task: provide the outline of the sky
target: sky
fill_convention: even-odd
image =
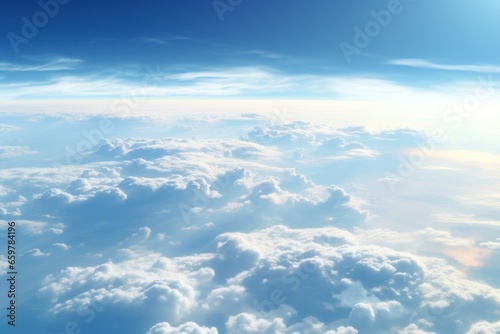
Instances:
[[[35,334],[87,333],[198,334],[365,334],[388,333],[414,334],[449,333],[484,334],[500,333],[500,205],[500,137],[498,132],[500,99],[500,49],[495,42],[500,25],[496,15],[500,4],[494,0],[464,1],[387,0],[359,1],[170,0],[122,1],[32,0],[4,2],[0,15],[0,240],[0,302],[2,331]],[[15,274],[10,274],[7,245],[15,225]]]
[[[347,81],[368,91],[367,96],[376,88],[384,88],[389,93],[453,94],[463,82],[477,80],[478,73],[498,73],[498,49],[491,39],[499,24],[494,14],[499,7],[495,1],[482,1],[475,4],[465,1],[373,1],[368,3],[345,1],[316,1],[313,5],[304,1],[292,1],[288,3],[263,1],[234,1],[236,6],[216,2],[178,1],[162,1],[82,2],[70,0],[66,3],[29,1],[9,4],[2,12],[1,68],[3,100],[20,100],[68,98],[107,98],[121,95],[122,91],[144,83],[149,70],[161,69],[154,82],[148,79],[149,97],[230,97],[347,99],[353,94],[335,80]],[[375,80],[380,84],[362,83],[363,79]],[[306,89],[300,84],[306,81],[310,83]],[[236,84],[244,77],[245,83]]]

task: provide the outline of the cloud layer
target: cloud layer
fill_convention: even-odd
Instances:
[[[0,171],[0,213],[5,220],[15,220],[26,250],[21,255],[26,266],[25,274],[35,278],[24,288],[24,304],[42,332],[60,332],[67,325],[89,332],[154,333],[374,333],[489,333],[498,327],[500,291],[491,285],[466,276],[465,268],[481,268],[498,249],[496,240],[483,238],[480,242],[469,236],[440,228],[418,225],[407,231],[391,229],[378,224],[382,210],[376,207],[383,173],[398,162],[398,153],[415,147],[428,138],[421,132],[406,128],[376,131],[356,126],[336,128],[328,125],[303,122],[279,122],[255,125],[233,136],[192,137],[193,125],[186,122],[170,131],[186,135],[155,138],[103,139],[82,151],[74,149],[71,157],[52,167],[7,168]],[[6,267],[6,258],[0,258],[1,267]],[[243,123],[256,116],[247,114]],[[35,296],[29,304],[26,296]]]

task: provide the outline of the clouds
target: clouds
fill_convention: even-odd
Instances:
[[[153,252],[141,250],[136,243],[118,253],[122,259],[86,268],[67,268],[56,276],[47,277],[40,292],[53,300],[53,306],[49,311],[53,317],[63,313],[83,311],[89,304],[98,302],[104,305],[103,317],[121,305],[127,307],[121,311],[137,313],[139,309],[158,310],[162,311],[140,315],[153,322],[164,319],[171,323],[184,323],[184,331],[192,327],[198,330],[207,330],[213,325],[196,327],[187,320],[204,319],[209,324],[224,326],[229,333],[248,332],[291,333],[302,328],[303,332],[320,333],[339,328],[341,323],[355,333],[354,328],[363,333],[367,318],[372,326],[381,326],[386,329],[408,320],[409,312],[415,307],[410,296],[418,299],[426,297],[415,288],[421,285],[426,274],[434,272],[410,257],[383,248],[358,246],[355,235],[333,228],[293,230],[281,225],[267,229],[250,233],[232,233],[220,235],[216,253],[170,259]],[[174,330],[176,326],[159,323],[149,330]],[[288,314],[294,314],[294,319],[303,319],[293,322]],[[389,290],[380,290],[380,286],[387,286]],[[331,319],[338,319],[331,325]],[[460,280],[457,275],[453,280]]]
[[[98,302],[104,305],[105,313],[111,312],[110,310],[121,306],[128,306],[130,312],[139,312],[146,317],[157,317],[161,315],[175,321],[195,307],[195,299],[197,294],[195,278],[210,277],[210,271],[202,269],[194,271],[190,274],[182,274],[182,259],[172,261],[153,253],[143,253],[125,249],[119,251],[123,260],[115,262],[109,261],[93,267],[70,267],[64,270],[56,276],[49,276],[40,292],[53,300],[53,305],[48,312],[53,314],[77,312],[86,309],[92,302]],[[155,312],[150,312],[151,308],[155,309]]]
[[[64,223],[49,223],[41,221],[19,220],[16,219],[16,224],[21,232],[26,234],[35,236],[43,234],[55,234],[55,235],[63,233]],[[5,222],[2,226],[8,226]]]
[[[27,147],[15,146],[0,146],[0,158],[3,158],[2,159],[15,157],[30,154],[34,154],[38,152],[36,152],[31,150]]]
[[[247,270],[235,279],[242,282],[248,293],[257,294],[257,307],[261,314],[270,314],[284,304],[291,305],[300,316],[307,316],[310,312],[323,321],[342,314],[346,317],[345,324],[352,325],[361,332],[368,330],[365,325],[385,331],[390,331],[390,327],[414,319],[418,321],[432,321],[440,328],[457,328],[445,326],[455,326],[452,312],[446,315],[450,308],[454,308],[457,313],[459,309],[468,310],[470,305],[484,299],[498,304],[500,296],[498,290],[493,289],[488,292],[483,290],[486,286],[461,279],[459,273],[456,277],[452,269],[442,262],[429,258],[417,258],[411,255],[392,251],[388,249],[371,246],[363,246],[341,242],[339,247],[332,253],[335,244],[326,244],[315,242],[313,235],[308,237],[308,233],[314,234],[318,241],[323,239],[326,232],[336,233],[330,229],[311,231],[302,230],[298,231],[284,230],[280,235],[275,228],[254,234],[259,239],[259,249],[263,254],[253,270]],[[287,237],[296,242],[287,244],[283,236],[290,233]],[[451,282],[447,282],[450,274],[454,277]],[[295,263],[288,263],[289,259],[297,259]],[[429,308],[429,313],[422,313],[425,308]],[[302,246],[289,247],[295,243]],[[492,319],[497,316],[493,310]],[[447,300],[444,304],[437,301]],[[246,242],[252,239],[246,236]],[[392,323],[387,328],[387,322]]]
[[[413,83],[365,73],[357,73],[353,75],[340,75],[336,72],[292,72],[283,70],[282,64],[267,65],[269,59],[275,60],[278,56],[272,53],[250,51],[245,54],[257,54],[268,60],[250,65],[210,66],[194,66],[164,65],[160,62],[145,64],[130,63],[104,71],[92,64],[82,67],[86,60],[60,56],[24,64],[0,62],[0,71],[7,74],[23,72],[38,74],[28,80],[10,79],[0,85],[4,92],[3,99],[14,100],[24,100],[28,98],[57,98],[62,91],[67,98],[108,98],[114,100],[114,109],[121,110],[116,101],[128,100],[128,104],[136,104],[147,98],[201,97],[269,97],[306,97],[334,98],[338,100],[379,101],[394,100],[394,95],[403,100],[419,102],[425,99],[433,101],[452,97],[457,90],[463,92],[472,85],[470,80],[459,79],[446,85],[433,84],[432,89],[417,86]],[[496,66],[442,65],[420,60],[394,60],[388,64],[458,71],[498,72]],[[145,37],[136,39],[143,44],[157,44],[168,43],[170,39]]]
[[[88,267],[68,267],[59,274],[47,277],[39,293],[52,300],[49,317],[59,317],[62,313],[75,312],[97,302],[104,304],[103,317],[110,315],[118,308],[123,312],[140,315],[150,323],[149,332],[167,333],[185,330],[203,333],[262,333],[369,333],[373,331],[418,333],[475,331],[486,323],[479,320],[492,321],[498,317],[497,310],[500,303],[500,291],[483,283],[466,279],[460,272],[441,259],[410,254],[375,245],[363,245],[355,234],[332,227],[317,229],[291,229],[284,226],[275,226],[249,233],[226,233],[216,237],[216,248],[207,253],[171,258],[148,250],[138,240],[127,248],[118,250],[114,260]],[[476,305],[489,305],[479,310]],[[142,313],[147,309],[155,312]]]
[[[467,65],[461,64],[457,65],[443,64],[436,63],[420,59],[396,59],[388,62],[388,64],[395,65],[414,67],[420,68],[441,70],[450,71],[482,72],[495,73],[500,73],[500,67],[492,65]]]
[[[29,266],[28,274],[37,278],[26,289],[25,296],[35,296],[34,305],[44,305],[44,312],[34,307],[27,311],[42,315],[36,321],[45,332],[58,331],[67,321],[74,321],[82,330],[133,333],[369,333],[373,331],[391,333],[435,333],[464,332],[495,323],[500,297],[498,288],[468,277],[465,270],[480,270],[496,250],[494,240],[439,226],[416,224],[409,213],[405,213],[404,228],[381,224],[377,219],[384,212],[379,205],[385,197],[373,190],[381,173],[394,159],[395,153],[414,147],[427,137],[421,131],[405,128],[374,131],[361,126],[338,127],[328,124],[296,121],[267,124],[256,115],[247,114],[240,119],[210,120],[221,127],[220,134],[208,136],[203,130],[205,120],[184,121],[186,134],[171,137],[168,129],[159,137],[106,138],[81,153],[81,161],[55,167],[6,168],[0,171],[2,181],[0,211],[4,219],[16,219],[24,243],[23,262]],[[223,127],[236,125],[242,130],[226,134]]]
[[[368,215],[359,202],[340,187],[331,184],[323,185],[314,182],[292,168],[282,167],[283,156],[277,147],[264,145],[243,140],[208,140],[167,138],[154,140],[140,139],[116,140],[105,140],[84,155],[80,166],[67,165],[57,169],[48,168],[44,169],[6,170],[3,175],[7,179],[19,174],[30,175],[30,182],[43,183],[48,189],[43,191],[35,190],[26,183],[28,201],[23,208],[25,215],[38,219],[46,215],[65,221],[70,231],[83,224],[93,230],[103,225],[118,226],[119,222],[135,225],[146,215],[155,227],[160,223],[169,231],[192,225],[205,226],[210,221],[221,229],[237,217],[247,216],[240,224],[247,227],[252,220],[265,221],[261,218],[277,216],[293,225],[304,223],[298,212],[306,212],[316,225],[332,224],[353,224],[362,223]],[[98,220],[80,219],[88,209],[98,213]],[[301,131],[307,131],[307,125],[303,124]],[[125,235],[117,234],[117,238],[123,239]],[[295,132],[296,124],[289,127]]]
[[[167,323],[161,323],[156,325],[149,330],[146,334],[217,334],[219,333],[216,328],[212,327],[213,328],[201,327],[196,324],[197,323],[189,322],[184,324],[177,327],[172,327]]]
[[[474,324],[473,327],[466,333],[469,334],[482,334],[497,333],[500,329],[500,322],[491,323],[484,321]]]
[[[369,44],[379,29],[399,1],[389,1],[389,11],[372,8],[374,2],[288,2],[286,10],[276,1],[217,0],[193,7],[194,1],[152,1],[136,6],[108,1],[76,1],[62,10],[62,0],[39,0],[44,11],[30,12],[23,2],[12,2],[4,26],[14,47],[37,38],[23,49],[27,54],[3,53],[0,62],[0,230],[9,222],[16,222],[16,257],[20,278],[15,297],[19,312],[18,333],[269,334],[387,334],[495,333],[500,331],[499,226],[500,152],[498,128],[500,99],[494,75],[499,73],[495,38],[474,38],[499,25],[490,0],[479,4],[449,1],[449,5],[413,1],[393,32],[388,31],[349,67],[335,45],[344,41],[346,30],[356,29],[355,44]],[[362,33],[356,25],[364,14],[375,17]],[[424,29],[414,29],[420,13],[431,13]],[[7,272],[10,254],[0,254],[0,268]],[[222,24],[216,13],[237,8]],[[38,31],[61,9],[60,15],[38,35]],[[416,50],[420,55],[400,56]],[[163,33],[184,31],[185,35]]]
[[[159,64],[155,70],[144,70],[140,72],[135,71],[132,77],[140,79],[131,80],[129,75],[121,77],[116,75],[105,75],[89,72],[76,76],[66,74],[50,77],[42,77],[38,81],[10,82],[0,85],[5,91],[4,97],[11,100],[29,97],[57,97],[61,91],[74,98],[106,97],[111,98],[118,98],[124,94],[134,94],[134,101],[139,98],[149,97],[182,96],[229,96],[252,95],[256,94],[267,96],[275,92],[287,93],[297,88],[297,78],[291,78],[273,69],[254,67],[219,68],[202,71],[179,72],[169,68],[160,68]],[[12,67],[24,71],[35,71],[62,70],[68,68],[57,64],[53,65],[39,66],[22,66]]]
[[[135,40],[140,43],[149,43],[158,45],[162,45],[171,43],[173,41],[186,41],[190,40],[190,38],[182,36],[173,36],[169,37],[144,37],[136,38]]]
[[[130,330],[146,332],[146,328],[151,328],[152,333],[172,333],[189,329],[196,333],[196,327],[191,322],[176,329],[165,324],[153,325],[165,319],[174,322],[187,317],[197,305],[196,301],[199,297],[198,284],[202,284],[213,276],[213,271],[199,265],[205,260],[205,256],[170,259],[153,252],[144,252],[129,243],[132,248],[125,248],[118,250],[116,260],[89,267],[68,267],[56,275],[48,276],[39,292],[43,298],[51,299],[51,306],[47,316],[57,318],[75,314],[85,315],[94,305],[98,305],[100,309],[95,321],[101,325],[94,324],[104,329],[125,331]],[[129,320],[123,319],[117,324],[116,312],[128,314]],[[140,316],[141,323],[132,319]]]
[[[2,135],[12,131],[17,131],[21,129],[21,128],[16,126],[5,124],[0,124],[0,135]]]
[[[8,63],[0,63],[0,72],[36,72],[55,71],[70,70],[74,69],[84,61],[78,59],[63,57],[58,57],[46,62],[42,64],[36,65],[24,65]]]
[[[42,257],[49,256],[52,254],[48,253],[45,253],[40,250],[41,249],[36,248],[35,249],[27,251],[26,254],[33,257]]]
[[[497,250],[500,249],[500,242],[497,242],[500,241],[499,239],[497,239],[498,241],[482,242],[481,241],[480,246],[488,248],[493,250]]]
[[[280,333],[284,331],[286,327],[282,319],[278,318],[271,321],[264,319],[258,319],[254,314],[240,313],[239,315],[230,317],[226,325],[229,333],[246,333],[251,334],[264,333],[269,334]]]

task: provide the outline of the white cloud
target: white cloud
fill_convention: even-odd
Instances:
[[[160,323],[152,327],[146,334],[217,334],[219,333],[216,328],[201,327],[193,322],[188,322],[177,327],[173,327],[168,323]]]
[[[0,158],[4,159],[7,158],[17,157],[19,156],[32,154],[36,154],[38,152],[29,149],[29,147],[13,146],[0,146]]]
[[[458,71],[475,72],[479,72],[500,73],[500,66],[482,65],[456,65],[442,64],[431,62],[425,60],[419,59],[396,59],[388,62],[388,64],[422,68],[442,70],[449,71]]]
[[[462,274],[441,259],[423,257],[395,251],[384,247],[367,245],[355,235],[345,230],[331,227],[316,229],[291,229],[281,225],[248,233],[225,233],[216,238],[217,251],[211,254],[172,258],[133,247],[118,251],[116,260],[89,267],[68,267],[58,275],[48,276],[41,291],[52,299],[51,316],[81,308],[93,301],[105,303],[108,313],[120,304],[131,312],[138,312],[138,308],[161,309],[161,317],[151,318],[158,324],[149,331],[170,332],[194,330],[215,331],[214,322],[204,323],[196,319],[209,319],[217,313],[225,320],[217,326],[224,326],[228,333],[246,332],[251,333],[357,333],[365,333],[370,327],[385,332],[398,329],[411,333],[432,333],[435,325],[446,326],[454,333],[484,317],[491,319],[495,316],[492,312],[469,313],[476,303],[500,305],[500,292],[486,284],[465,279]],[[436,235],[449,245],[452,236],[425,229],[425,235]],[[464,325],[458,326],[454,320],[459,313]],[[330,323],[334,314],[344,314],[334,323]],[[165,324],[173,321],[186,324],[177,327]],[[194,320],[201,325],[187,323]]]
[[[473,325],[469,331],[468,330],[467,334],[494,334],[500,332],[500,321],[499,321],[492,323],[486,321],[482,321]]]
[[[3,186],[4,185],[0,185],[0,197],[6,196],[7,195],[15,191],[13,190]]]
[[[437,230],[430,227],[420,231],[417,231],[415,234],[416,236],[424,238],[427,240],[442,244],[446,246],[453,246],[457,247],[458,246],[469,247],[473,245],[473,241],[469,239],[464,238],[460,238],[453,236],[450,232],[441,230]]]
[[[173,41],[186,41],[190,40],[190,38],[181,36],[174,36],[170,37],[144,37],[136,38],[135,40],[141,43],[148,43],[160,45],[168,44],[172,42]]]
[[[59,234],[63,232],[64,228],[64,224],[60,223],[50,223],[41,221],[21,220],[16,220],[16,225],[19,229],[19,230],[24,232],[29,235],[39,235],[47,233]],[[0,223],[3,228],[7,228],[7,222]]]
[[[487,283],[466,277],[473,264],[457,260],[463,253],[479,254],[485,261],[496,245],[444,224],[430,228],[427,222],[412,227],[416,219],[407,211],[402,217],[404,232],[376,223],[377,202],[370,199],[370,182],[375,182],[397,151],[416,146],[415,141],[426,137],[421,132],[409,129],[375,130],[298,122],[263,125],[248,114],[243,118],[227,120],[228,128],[237,127],[231,138],[204,138],[202,120],[187,122],[186,138],[169,138],[169,132],[158,131],[160,139],[137,138],[104,140],[84,154],[81,163],[53,168],[13,168],[0,170],[0,178],[5,188],[0,207],[9,212],[16,210],[23,219],[17,222],[29,255],[52,255],[44,266],[32,266],[25,275],[36,273],[31,290],[46,311],[38,322],[59,324],[88,313],[98,302],[102,308],[85,330],[90,332],[177,333],[291,333],[332,334],[465,332],[483,321],[493,324],[498,318],[500,291]],[[395,211],[401,203],[386,193],[380,193],[377,200],[391,202]],[[26,256],[27,264],[36,264],[44,259]],[[214,118],[213,123],[224,123],[224,118]],[[411,192],[405,199],[411,198],[419,194]]]
[[[66,245],[68,244],[62,243],[56,243],[52,244],[52,246],[66,251],[66,250],[70,249],[70,246]]]
[[[228,320],[226,324],[227,332],[233,334],[241,333],[256,334],[274,334],[283,333],[286,327],[282,319],[278,318],[273,320],[268,320],[256,317],[255,315],[246,313],[242,313],[235,316],[231,316]]]
[[[52,254],[50,253],[45,253],[40,250],[41,249],[36,248],[31,250],[30,250],[25,253],[28,255],[34,257],[44,257],[49,256]]]
[[[403,334],[437,334],[434,332],[430,332],[420,329],[417,325],[413,324],[411,324],[403,329],[398,333]]]
[[[458,80],[445,87],[419,88],[400,82],[369,75],[344,76],[327,74],[320,75],[289,74],[270,67],[257,66],[237,67],[223,67],[196,69],[181,71],[158,65],[153,69],[138,71],[139,65],[131,71],[116,70],[112,74],[88,70],[81,72],[78,76],[63,74],[30,81],[4,82],[0,86],[3,92],[3,99],[18,100],[26,98],[58,98],[62,92],[67,97],[78,98],[105,97],[119,99],[137,107],[139,102],[146,98],[184,97],[245,96],[255,96],[264,97],[279,94],[289,96],[316,96],[332,98],[339,100],[376,101],[393,101],[396,95],[399,100],[420,102],[425,99],[429,101],[437,101],[454,96],[458,89],[462,92],[472,84],[468,81]],[[34,71],[43,72],[75,69],[82,61],[77,59],[59,58],[41,65],[23,65],[0,63],[0,70],[9,71]],[[164,43],[166,39],[146,37],[138,40],[144,43]],[[253,51],[263,57],[279,59],[277,54]],[[429,67],[433,64],[412,61],[407,64]],[[477,67],[478,70],[499,70],[494,67]],[[465,66],[457,66],[450,69],[474,70]],[[441,65],[432,65],[438,68],[447,68]]]
[[[8,132],[14,131],[18,131],[22,129],[21,127],[15,126],[4,124],[0,124],[0,134],[4,134]]]
[[[481,242],[480,245],[482,247],[488,248],[494,250],[500,250],[500,239],[496,239],[499,241],[497,241]]]
[[[74,69],[84,61],[79,59],[59,57],[51,60],[43,64],[37,65],[25,65],[9,63],[4,62],[0,62],[0,72],[37,72],[56,71],[69,70]]]
[[[500,226],[500,220],[482,219],[477,218],[474,214],[465,214],[455,213],[451,214],[445,213],[440,214],[434,214],[433,216],[436,221],[449,224],[479,225]]]

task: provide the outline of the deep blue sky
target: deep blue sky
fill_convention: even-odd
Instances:
[[[389,24],[381,29],[366,47],[360,48],[361,54],[352,55],[351,62],[347,62],[339,46],[343,42],[354,46],[355,26],[363,29],[373,18],[371,12],[386,9],[394,1],[290,1],[244,0],[231,11],[226,11],[222,22],[211,1],[184,0],[160,1],[91,1],[71,0],[68,4],[60,5],[59,12],[26,43],[19,44],[17,54],[8,37],[9,32],[22,36],[23,16],[32,22],[34,15],[41,10],[38,1],[8,1],[0,13],[1,33],[0,78],[6,84],[50,80],[68,76],[113,77],[129,83],[141,80],[146,66],[154,67],[158,65],[178,73],[198,70],[264,66],[287,75],[307,75],[374,76],[397,81],[406,85],[427,86],[432,83],[477,77],[474,71],[431,69],[386,64],[392,61],[411,58],[439,65],[497,65],[499,57],[499,48],[495,40],[495,33],[500,27],[496,15],[500,5],[493,0],[471,1],[421,1],[401,0],[399,7],[400,13],[393,15]],[[47,71],[36,69],[13,70],[18,65],[34,66],[53,63],[62,64],[64,68]],[[71,59],[71,64],[61,63],[61,59]],[[8,98],[28,98],[6,94]],[[13,86],[4,86],[6,92]]]

